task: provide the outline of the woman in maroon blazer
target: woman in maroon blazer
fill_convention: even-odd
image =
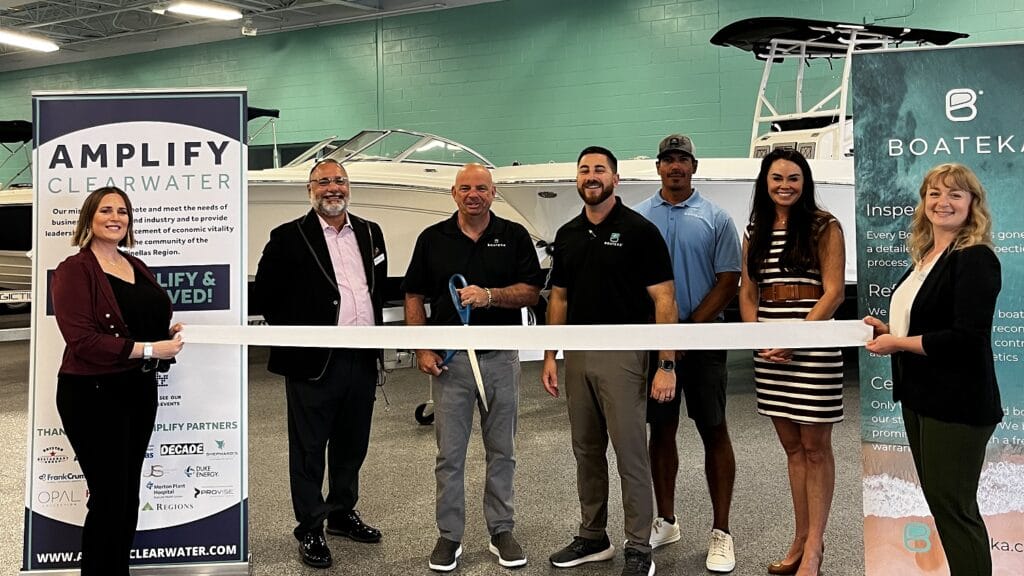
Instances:
[[[71,243],[81,250],[61,263],[53,274],[51,287],[54,315],[66,345],[58,375],[56,402],[66,435],[76,454],[89,488],[88,511],[82,532],[82,576],[128,576],[129,555],[137,526],[141,469],[154,424],[157,407],[156,369],[162,369],[182,348],[179,323],[169,328],[172,312],[169,297],[143,262],[118,248],[134,246],[130,198],[119,188],[105,187],[90,193],[84,201]]]
[[[870,352],[892,356],[893,399],[901,402],[906,435],[924,496],[933,516],[952,576],[991,576],[992,566],[988,535],[976,498],[987,445],[1004,414],[995,373],[991,339],[994,312],[1001,287],[1001,269],[991,239],[991,218],[984,189],[971,169],[961,164],[940,164],[926,174],[919,191],[920,200],[914,214],[908,248],[914,264],[895,287],[890,304],[889,325],[869,315],[864,321],[874,328],[875,338],[865,345]]]

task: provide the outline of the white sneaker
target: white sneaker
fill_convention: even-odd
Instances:
[[[657,517],[654,521],[652,525],[650,540],[650,546],[654,549],[680,540],[681,536],[678,520],[674,523],[668,523],[663,517]]]
[[[723,573],[732,571],[735,567],[735,558],[733,536],[718,529],[713,529],[710,536],[709,549],[706,561],[706,568],[710,571]]]

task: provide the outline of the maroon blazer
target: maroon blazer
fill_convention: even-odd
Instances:
[[[130,370],[141,366],[143,359],[128,359],[135,343],[125,323],[109,282],[93,252],[87,247],[63,261],[54,272],[51,281],[51,294],[56,321],[66,344],[59,374],[102,375]],[[139,259],[123,252],[121,253],[134,267],[136,282],[149,282],[160,288],[161,294],[166,294],[146,265]],[[166,317],[169,325],[172,314],[171,301],[166,297],[166,302],[152,313]]]

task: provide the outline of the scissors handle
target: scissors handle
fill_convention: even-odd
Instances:
[[[464,325],[468,325],[470,316],[470,305],[462,305],[460,297],[458,293],[458,289],[468,287],[468,282],[462,274],[456,273],[450,277],[448,284],[451,299],[456,311]],[[448,364],[456,353],[456,350],[448,350],[440,366],[444,366]]]
[[[462,305],[460,297],[458,293],[458,289],[468,287],[468,282],[462,274],[456,273],[451,276],[448,283],[450,295],[454,306],[463,324],[468,326],[470,315],[470,305]]]

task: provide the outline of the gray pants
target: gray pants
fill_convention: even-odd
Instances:
[[[653,517],[653,491],[647,446],[646,419],[647,400],[646,373],[648,360],[646,351],[566,351],[565,356],[565,386],[573,449],[577,464],[577,481],[581,510],[580,537],[600,540],[606,534],[609,485],[607,445],[610,438],[616,457],[621,486],[627,547],[650,553],[650,534]]]
[[[489,411],[483,410],[466,352],[457,353],[441,376],[435,379],[432,392],[435,412],[435,431],[438,450],[435,469],[436,487],[436,518],[440,535],[451,541],[461,542],[465,524],[465,460],[473,423],[475,406],[480,405],[482,437],[486,454],[486,481],[482,508],[490,535],[512,530],[514,526],[513,483],[515,468],[515,441],[519,395],[520,365],[517,351],[496,351],[480,355],[479,360]]]

